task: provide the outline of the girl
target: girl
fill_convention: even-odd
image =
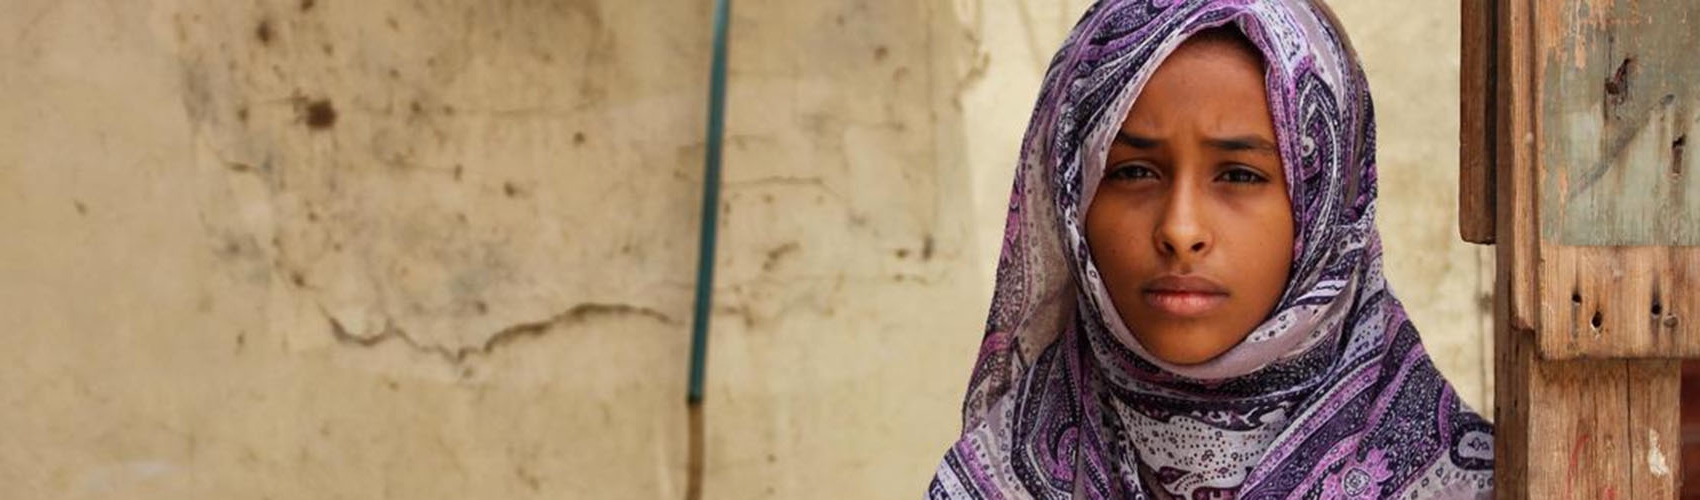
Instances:
[[[1308,0],[1102,0],[1089,9],[1052,61],[1022,148],[986,333],[964,405],[964,431],[936,471],[929,498],[1472,498],[1490,494],[1492,483],[1493,427],[1465,406],[1430,361],[1413,326],[1384,281],[1375,215],[1374,123],[1367,83],[1346,35],[1325,5]]]

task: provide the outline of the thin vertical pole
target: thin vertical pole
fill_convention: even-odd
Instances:
[[[730,0],[716,0],[714,16],[713,60],[711,72],[708,125],[701,216],[697,281],[692,337],[691,362],[687,400],[692,404],[700,403],[703,398],[707,341],[711,313],[718,221],[722,147],[724,129],[727,37]]]
[[[706,147],[699,239],[698,268],[693,318],[687,401],[689,443],[688,451],[686,499],[701,499],[705,456],[702,403],[704,399],[704,384],[706,373],[707,344],[711,312],[718,224],[722,147],[724,133],[727,54],[730,0],[715,0],[714,23]]]

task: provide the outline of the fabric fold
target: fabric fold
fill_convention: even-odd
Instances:
[[[1328,498],[1476,498],[1491,494],[1493,427],[1462,402],[1434,367],[1403,307],[1387,288],[1375,215],[1376,177],[1374,116],[1368,86],[1356,56],[1330,11],[1311,0],[1102,0],[1090,7],[1053,58],[1022,144],[984,337],[964,401],[962,434],[939,465],[928,498],[1156,498]],[[1113,135],[1155,68],[1190,35],[1216,27],[1236,28],[1259,49],[1266,65],[1265,83],[1291,202],[1296,242],[1287,287],[1270,317],[1225,354],[1197,365],[1170,365],[1144,351],[1117,314],[1091,257],[1082,226]]]

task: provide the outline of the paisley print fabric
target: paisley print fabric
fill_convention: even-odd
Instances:
[[[1404,310],[1383,279],[1380,237],[1374,224],[1377,186],[1374,117],[1366,80],[1355,54],[1331,13],[1311,0],[1101,0],[1087,11],[1052,61],[1021,148],[989,317],[964,403],[962,435],[946,453],[926,494],[930,498],[1476,498],[1492,492],[1493,427],[1464,404],[1436,370]],[[1115,312],[1086,242],[1082,226],[1113,134],[1157,64],[1190,35],[1214,27],[1238,28],[1260,50],[1295,223],[1295,252],[1288,285],[1270,318],[1224,355],[1199,365],[1173,366],[1145,353]]]

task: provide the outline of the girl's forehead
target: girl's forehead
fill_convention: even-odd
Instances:
[[[1219,58],[1200,60],[1200,56],[1177,53],[1178,59],[1170,62],[1171,73],[1159,73],[1143,86],[1120,125],[1124,131],[1142,131],[1156,133],[1180,125],[1216,133],[1231,133],[1270,132],[1273,127],[1264,83],[1265,77],[1261,67],[1248,58]]]

